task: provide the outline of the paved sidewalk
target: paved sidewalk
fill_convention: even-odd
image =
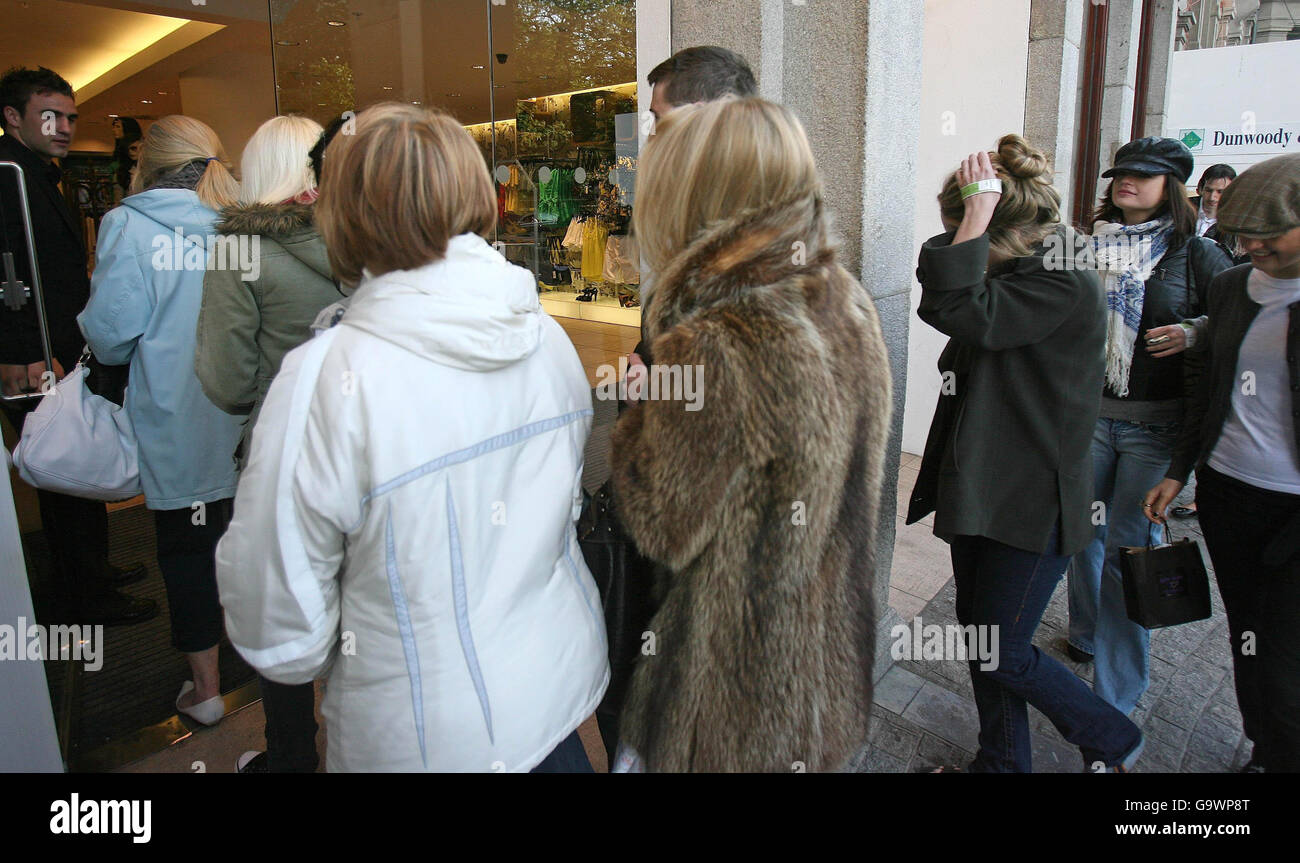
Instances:
[[[1245,764],[1251,754],[1235,699],[1227,625],[1217,587],[1212,584],[1213,616],[1204,621],[1153,631],[1151,642],[1151,685],[1131,715],[1147,738],[1136,772],[1233,772]],[[943,764],[968,765],[977,747],[978,719],[966,662],[922,659],[896,662],[877,685],[869,745],[855,766],[858,772],[924,772]],[[919,613],[923,624],[955,625],[955,589],[944,543],[923,534],[932,528],[921,523],[904,529],[901,523],[893,570],[901,596],[891,589],[891,603],[909,625],[924,596],[924,585],[944,581]],[[1084,763],[1077,749],[1066,742],[1045,717],[1030,707],[1035,772],[1080,772]],[[1062,580],[1048,606],[1033,643],[1091,682],[1092,666],[1075,664],[1063,653],[1068,621],[1066,579]],[[1175,537],[1195,536],[1209,565],[1199,526],[1194,520],[1172,522]],[[900,499],[910,492],[915,470],[905,466],[900,482]]]

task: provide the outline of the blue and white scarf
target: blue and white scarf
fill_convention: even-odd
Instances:
[[[1097,268],[1107,294],[1106,380],[1113,392],[1122,397],[1127,396],[1130,370],[1143,314],[1146,282],[1169,247],[1173,231],[1172,219],[1166,217],[1138,224],[1128,225],[1100,220],[1095,223],[1091,240]]]

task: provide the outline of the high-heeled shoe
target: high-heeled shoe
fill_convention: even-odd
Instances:
[[[177,710],[204,725],[211,726],[218,724],[225,714],[225,706],[220,694],[206,700],[187,707],[181,706],[181,699],[194,688],[193,682],[186,680],[182,687],[175,704]]]

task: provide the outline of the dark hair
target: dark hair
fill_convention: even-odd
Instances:
[[[6,107],[13,107],[21,115],[25,114],[25,109],[32,96],[50,93],[58,93],[74,99],[74,92],[70,84],[55,72],[43,66],[35,70],[17,66],[9,69],[0,80],[0,112]]]
[[[341,115],[334,118],[324,129],[320,137],[310,150],[308,154],[311,166],[317,185],[320,186],[323,169],[323,158],[325,149],[343,127],[350,117]]]
[[[666,89],[664,95],[667,102],[675,106],[699,102],[713,101],[728,95],[744,98],[757,95],[757,87],[754,75],[745,59],[735,52],[716,46],[695,46],[679,51],[655,67],[646,78],[652,87],[662,82]]]
[[[141,139],[143,135],[142,129],[139,123],[135,118],[127,116],[119,116],[115,118],[121,125],[123,130],[122,139],[129,143]]]
[[[1237,176],[1237,172],[1229,165],[1220,163],[1208,167],[1203,173],[1197,185],[1197,191],[1202,190],[1208,183],[1222,179],[1235,180]]]
[[[135,164],[135,160],[131,158],[129,151],[131,144],[141,140],[143,135],[139,122],[133,117],[120,116],[115,119],[121,123],[123,131],[123,136],[115,141],[113,158],[118,167],[115,177],[116,183],[124,189],[130,188],[130,170]]]
[[[1173,221],[1173,235],[1169,246],[1170,250],[1178,249],[1191,237],[1196,235],[1197,210],[1190,202],[1184,184],[1171,174],[1164,174],[1166,199],[1152,216],[1153,219],[1168,215]],[[1105,220],[1115,222],[1123,222],[1123,211],[1114,204],[1112,194],[1114,182],[1121,177],[1115,177],[1107,187],[1099,205],[1092,217],[1092,221]]]

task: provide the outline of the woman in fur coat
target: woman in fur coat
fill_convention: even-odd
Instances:
[[[891,406],[890,371],[875,307],[861,286],[839,263],[828,235],[820,182],[807,138],[797,119],[782,106],[751,98],[680,108],[662,122],[643,159],[635,226],[654,282],[644,327],[654,366],[634,364],[627,383],[633,407],[622,414],[613,436],[614,481],[623,519],[640,550],[667,567],[657,589],[662,605],[653,620],[624,708],[619,769],[657,771],[807,771],[840,769],[866,739],[873,654],[874,537]],[[675,381],[694,380],[696,399],[684,398]]]

